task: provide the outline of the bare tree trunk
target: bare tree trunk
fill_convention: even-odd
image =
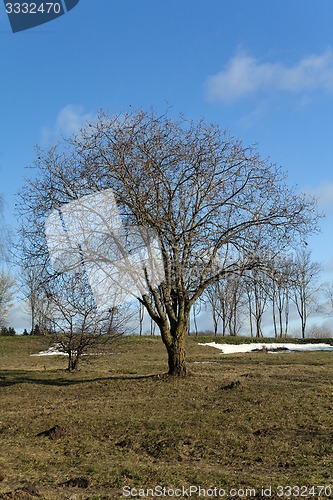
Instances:
[[[196,305],[194,305],[193,308],[193,319],[195,330],[195,335],[197,338],[198,334],[198,330],[197,319],[197,314]]]
[[[70,366],[68,370],[69,372],[73,372],[77,370],[78,366],[78,361],[79,361],[77,357],[73,357],[71,361]]]
[[[287,295],[286,299],[285,314],[285,336],[286,338],[288,333],[289,319],[289,298]]]
[[[250,332],[250,336],[253,337],[253,322],[252,315],[253,317],[252,307],[252,303],[251,296],[250,292],[247,292],[248,298],[249,317]]]
[[[236,336],[237,336],[238,332],[238,325],[237,321],[238,321],[237,311],[235,307],[233,318],[233,335]]]
[[[153,336],[155,335],[156,323],[152,320],[154,319],[151,319],[150,324],[150,335]]]
[[[254,297],[256,298],[255,309],[255,317],[256,333],[256,337],[258,338],[263,337],[262,328],[262,308],[257,295]]]
[[[263,337],[261,326],[261,316],[257,316],[256,319],[256,337],[259,338]]]
[[[186,318],[179,320],[171,331],[167,323],[162,323],[159,325],[163,342],[166,347],[168,355],[168,375],[173,376],[183,377],[187,375],[186,358],[186,351],[185,346],[189,323],[189,314]]]
[[[218,319],[215,314],[213,314],[213,318],[214,330],[214,336],[217,336],[218,324]]]
[[[71,373],[72,372],[76,371],[78,366],[79,360],[79,356],[76,352],[75,354],[71,351],[69,351],[68,354],[68,366],[67,371]]]
[[[284,308],[282,304],[279,304],[279,319],[280,335],[279,335],[281,339],[283,336],[283,310]]]
[[[212,295],[211,298],[210,302],[212,313],[212,317],[214,328],[214,335],[217,336],[218,331],[218,327],[219,315],[217,309],[217,303],[216,296]]]
[[[140,301],[139,303],[139,335],[142,336],[143,326],[144,311],[144,307],[142,303]]]
[[[35,308],[32,304],[31,306],[31,334],[33,334],[35,327]]]
[[[168,363],[169,369],[168,374],[172,376],[186,376],[187,370],[185,360],[186,351],[185,350],[185,340],[182,335],[181,337],[175,340],[169,348],[167,348],[168,354]]]
[[[275,304],[275,299],[273,296],[272,303],[272,315],[273,319],[274,331],[275,338],[279,337],[278,336],[277,325],[276,317]]]
[[[301,324],[302,339],[306,338],[305,337],[306,323],[306,320],[303,316],[302,319],[302,326]]]

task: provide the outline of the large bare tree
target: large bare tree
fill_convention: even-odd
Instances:
[[[20,209],[23,219],[23,233],[29,242],[30,259],[34,255],[47,266],[46,247],[43,235],[43,224],[50,211],[80,197],[112,188],[124,224],[142,226],[153,229],[159,237],[165,279],[158,285],[152,284],[147,273],[146,288],[138,297],[158,327],[168,354],[169,375],[186,375],[186,339],[191,309],[209,285],[224,277],[260,266],[260,260],[253,249],[257,248],[257,234],[260,230],[260,240],[263,248],[284,246],[316,228],[317,215],[314,201],[290,188],[286,183],[286,174],[269,160],[261,158],[255,147],[247,147],[214,124],[189,121],[182,117],[176,120],[166,115],[159,116],[153,111],[135,110],[127,114],[112,116],[101,113],[96,123],[89,123],[78,135],[47,151],[38,150],[35,165],[36,171],[22,192]]]

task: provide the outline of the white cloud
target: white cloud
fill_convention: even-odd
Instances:
[[[305,189],[304,191],[316,197],[318,201],[318,206],[323,209],[328,208],[333,206],[333,183],[331,182],[327,182],[316,187],[308,189]]]
[[[229,61],[225,69],[215,75],[208,78],[206,90],[207,96],[210,100],[230,103],[259,91],[280,91],[292,93],[301,93],[319,90],[324,90],[333,93],[333,51],[330,49],[318,55],[309,55],[305,57],[292,66],[287,66],[281,63],[262,63],[253,57],[243,53],[239,53]]]
[[[66,105],[59,112],[55,120],[54,126],[50,128],[45,126],[42,130],[42,144],[48,144],[58,140],[60,137],[68,137],[78,132],[83,125],[88,122],[96,120],[96,115],[92,113],[86,113],[82,106]]]
[[[85,113],[83,108],[81,107],[70,105],[68,105],[59,112],[56,120],[55,129],[56,134],[61,135],[66,135],[66,136],[77,133],[80,129],[85,123],[94,119],[94,115],[91,113]]]
[[[14,327],[17,333],[22,333],[25,327],[30,332],[31,324],[31,318],[29,312],[29,308],[28,303],[23,300],[14,303],[12,307],[10,308],[8,318],[8,324]]]

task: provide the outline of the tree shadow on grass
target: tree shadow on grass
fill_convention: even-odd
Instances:
[[[102,381],[117,380],[119,381],[124,380],[138,380],[151,379],[159,380],[164,378],[168,375],[164,374],[134,375],[125,375],[85,378],[76,378],[79,373],[73,373],[66,376],[59,376],[52,378],[54,376],[54,372],[45,372],[45,377],[41,377],[41,372],[36,372],[9,370],[0,370],[0,388],[21,384],[31,384],[52,386],[63,387],[87,383],[90,383]]]

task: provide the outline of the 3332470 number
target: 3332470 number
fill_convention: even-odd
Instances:
[[[7,2],[5,6],[7,14],[60,14],[62,7],[59,2],[43,2],[39,4],[32,2],[28,3],[28,2],[21,3],[15,2]]]

